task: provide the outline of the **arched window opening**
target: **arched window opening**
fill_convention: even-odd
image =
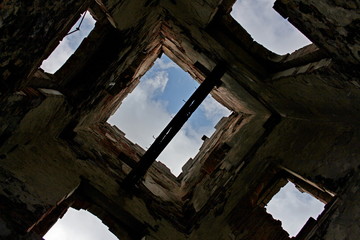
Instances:
[[[309,194],[305,192],[300,192],[295,186],[292,182],[288,182],[278,193],[274,195],[267,205],[265,210],[272,215],[274,219],[277,219],[281,221],[283,229],[288,232],[291,237],[296,236],[306,223],[310,217],[316,220],[319,215],[323,212],[325,204],[320,201]]]
[[[84,38],[86,38],[95,26],[95,21],[92,17],[90,13],[86,11],[82,15],[69,32],[61,41],[60,43],[47,59],[42,62],[41,68],[45,71],[49,73],[55,73],[69,58],[76,50],[80,45]]]
[[[272,8],[274,4],[275,0],[237,0],[232,9],[231,16],[251,35],[254,40],[270,50],[278,54],[285,54],[290,53],[311,43],[311,41],[304,36],[301,32],[279,14]]]
[[[65,240],[69,239],[84,240],[97,240],[101,239],[112,240],[119,240],[116,236],[110,232],[107,226],[103,224],[101,220],[89,212],[84,210],[76,210],[72,208],[69,208],[65,215],[60,219],[56,223],[47,233],[43,238],[46,240]]]

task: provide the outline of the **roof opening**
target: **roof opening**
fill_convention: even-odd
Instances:
[[[115,125],[125,133],[128,139],[146,149],[153,143],[156,138],[184,104],[185,101],[189,98],[199,85],[189,74],[185,72],[165,55],[156,60],[153,66],[142,78],[139,84],[135,89],[123,102],[117,111],[107,120],[110,124]],[[195,156],[203,142],[202,138],[204,135],[209,136],[215,131],[214,127],[221,118],[230,114],[230,111],[215,100],[209,95],[194,113],[174,138],[157,159],[166,165],[174,175],[178,176],[181,172],[182,166],[186,163],[188,159]]]
[[[119,240],[116,236],[110,232],[107,226],[103,224],[101,220],[89,212],[84,210],[80,210],[78,211],[72,208],[69,208],[65,215],[60,219],[56,223],[47,233],[43,238],[46,240],[54,240],[75,239],[98,240],[98,239]]]
[[[309,194],[305,192],[300,192],[295,186],[292,182],[288,182],[269,202],[266,207],[266,211],[272,215],[276,219],[280,220],[282,224],[282,228],[289,233],[290,236],[296,236],[305,224],[310,217],[316,219],[324,209],[325,204],[320,201]]]
[[[92,17],[90,13],[86,10],[79,19],[71,29],[67,35],[62,39],[60,43],[47,59],[42,62],[41,68],[45,71],[49,73],[55,73],[69,58],[76,50],[79,46],[83,40],[83,39],[87,37],[94,27],[95,25],[95,21]]]
[[[290,53],[311,43],[311,41],[307,38],[290,23],[279,14],[272,8],[274,4],[275,0],[237,0],[233,7],[231,15],[242,27],[246,29],[253,39],[275,53],[282,54]]]

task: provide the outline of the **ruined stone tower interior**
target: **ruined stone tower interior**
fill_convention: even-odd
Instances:
[[[254,240],[283,240],[292,238],[264,207],[286,182],[292,182],[302,191],[308,193],[325,204],[324,211],[316,218],[310,218],[294,239],[357,239],[360,234],[360,160],[360,67],[360,1],[316,0],[276,0],[274,9],[307,37],[313,43],[290,54],[278,55],[258,44],[230,14],[235,0],[108,0],[26,1],[0,1],[0,239],[40,239],[70,207],[87,210],[99,218],[121,240],[205,239]],[[200,83],[216,78],[220,81],[210,92],[217,101],[231,110],[232,114],[219,122],[213,135],[204,141],[198,154],[184,165],[182,173],[176,178],[163,164],[156,161],[148,168],[141,168],[145,150],[128,140],[118,128],[109,124],[107,120],[132,90],[157,58],[164,54]],[[95,27],[76,51],[59,70],[51,75],[40,68],[42,61],[48,57],[85,10],[97,21]]]

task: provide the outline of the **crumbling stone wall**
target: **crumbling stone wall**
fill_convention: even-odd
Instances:
[[[309,222],[296,239],[356,239],[360,231],[356,223],[360,215],[358,180],[359,164],[359,81],[358,34],[356,27],[359,21],[358,1],[277,1],[275,8],[315,43],[291,54],[279,56],[259,45],[229,14],[234,0],[176,1],[126,1],[101,0],[51,3],[8,1],[0,3],[0,76],[0,239],[39,239],[69,207],[88,209],[103,220],[120,239],[184,239],[289,239],[288,235],[263,207],[264,192],[268,192],[277,176],[284,171],[296,179],[304,190],[312,192],[315,187],[319,197],[325,194],[328,198],[325,212],[317,219]],[[227,63],[221,86],[213,90],[212,95],[235,113],[219,123],[215,134],[205,141],[199,154],[184,166],[184,172],[177,179],[160,163],[154,163],[140,183],[124,185],[123,180],[141,159],[144,150],[129,141],[120,130],[106,123],[107,119],[133,89],[157,57],[163,52],[201,83],[217,63]],[[62,68],[54,74],[45,73],[39,66],[76,21],[77,16],[88,8],[97,21],[96,27]]]
[[[1,92],[10,92],[26,85],[27,79],[41,64],[42,60],[48,56],[55,48],[63,37],[70,29],[76,21],[80,14],[88,8],[90,1],[67,1],[66,3],[58,2],[51,3],[44,1],[2,1],[0,10],[1,14],[0,30],[1,40],[1,85]]]

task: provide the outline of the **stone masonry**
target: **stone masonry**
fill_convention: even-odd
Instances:
[[[310,219],[294,240],[323,240],[357,239],[360,234],[360,14],[360,0],[276,0],[274,8],[314,43],[292,53],[280,56],[259,45],[230,15],[235,0],[74,0],[60,1],[28,0],[3,0],[0,6],[0,239],[39,240],[70,207],[88,210],[101,219],[120,240],[186,240],[286,240],[290,238],[279,222],[264,210],[264,206],[288,180],[326,204],[324,212],[316,219]],[[218,63],[225,63],[226,69],[221,85],[212,91],[213,97],[234,113],[220,121],[213,136],[205,140],[197,156],[184,165],[182,174],[177,178],[161,163],[155,161],[139,183],[124,185],[123,180],[140,160],[145,150],[128,140],[120,130],[106,122],[122,101],[161,54],[165,54],[201,83]],[[39,66],[48,57],[86,9],[96,20],[96,26],[66,63],[54,74],[45,73]]]

